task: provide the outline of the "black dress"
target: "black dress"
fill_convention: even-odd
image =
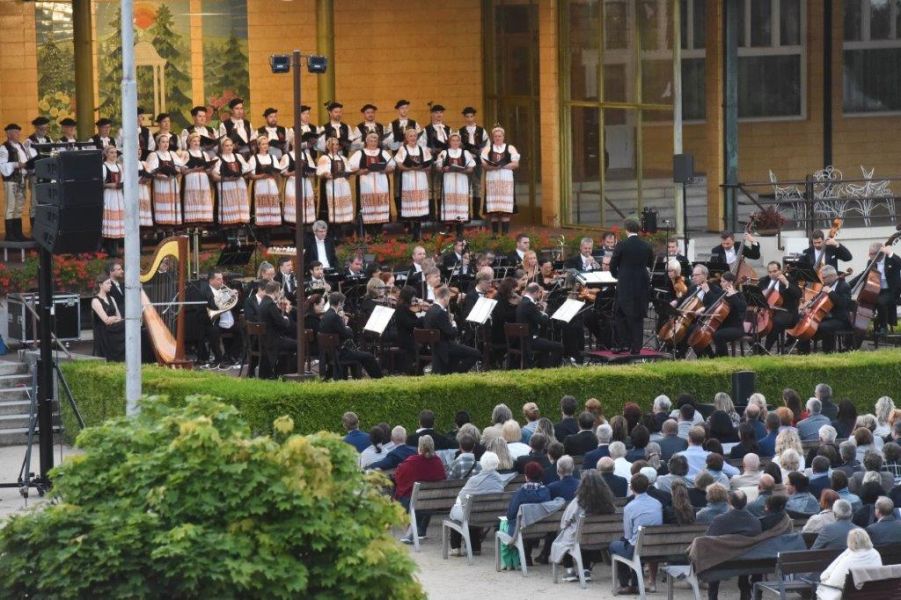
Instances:
[[[105,358],[109,361],[122,362],[125,356],[125,322],[121,321],[110,325],[105,324],[92,309],[94,343],[93,354]],[[105,301],[98,296],[94,296],[100,303],[105,314],[110,317],[118,315],[116,306],[111,298]]]

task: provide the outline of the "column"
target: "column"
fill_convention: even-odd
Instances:
[[[333,0],[316,0],[316,53],[328,58],[328,68],[325,74],[318,76],[318,108],[319,114],[326,115],[324,104],[335,99],[335,73],[336,67],[334,61],[335,52],[334,35],[334,5]],[[324,122],[328,117],[319,120]]]
[[[78,125],[78,139],[86,139],[93,135],[94,129],[94,108],[95,104],[94,89],[92,24],[91,5],[91,0],[73,0],[72,4],[75,71],[76,118]]]

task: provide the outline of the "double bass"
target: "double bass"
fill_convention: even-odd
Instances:
[[[736,259],[730,268],[730,272],[736,277],[735,281],[737,285],[750,282],[756,282],[758,279],[756,272],[745,260],[744,253],[744,246],[745,242],[743,238],[736,250]],[[749,235],[752,223],[753,222],[749,222],[746,227],[744,233]]]
[[[875,316],[878,299],[881,289],[881,276],[876,267],[879,261],[884,259],[885,255],[881,250],[871,259],[852,289],[852,299],[856,302],[857,308],[853,316],[852,324],[855,331],[860,337],[865,335],[871,322]],[[898,231],[888,238],[884,246],[890,246],[901,237],[901,231]]]

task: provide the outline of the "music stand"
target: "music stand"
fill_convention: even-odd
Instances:
[[[363,329],[376,334],[381,337],[395,313],[396,309],[380,305],[376,305],[373,311],[367,321]]]
[[[256,249],[256,244],[248,244],[234,243],[223,248],[217,261],[217,266],[246,266],[250,261],[252,256]]]
[[[484,297],[480,297],[476,302],[470,312],[466,317],[466,321],[478,324],[479,325],[484,325],[491,316],[494,309],[497,304],[497,300]]]
[[[583,301],[572,299],[567,299],[553,314],[550,318],[565,323],[570,323],[581,311],[585,307],[587,303]]]
[[[796,263],[792,265],[786,265],[786,273],[790,274],[794,277],[795,281],[802,280],[808,283],[819,282],[821,281],[819,275],[814,268],[804,263]]]

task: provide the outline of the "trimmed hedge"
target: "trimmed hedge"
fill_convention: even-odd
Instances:
[[[901,401],[901,349],[828,355],[747,357],[699,361],[660,362],[626,366],[515,371],[493,371],[488,373],[417,377],[391,377],[379,380],[295,383],[236,378],[203,371],[176,371],[148,365],[143,372],[144,394],[164,394],[180,401],[193,394],[210,394],[236,405],[256,432],[268,432],[276,416],[291,415],[300,434],[324,430],[339,431],[341,414],[350,409],[359,415],[364,430],[381,421],[415,428],[419,411],[424,408],[435,410],[438,428],[450,430],[456,410],[467,409],[478,426],[485,426],[494,405],[505,402],[519,419],[524,402],[535,401],[545,416],[558,420],[560,397],[568,393],[580,399],[598,397],[608,415],[619,414],[625,402],[635,402],[647,409],[658,394],[665,393],[674,399],[680,392],[691,392],[701,402],[710,402],[717,391],[731,392],[731,373],[749,369],[757,373],[757,388],[772,403],[780,403],[782,388],[793,387],[804,397],[811,395],[816,384],[825,381],[833,387],[836,399],[851,398],[862,412],[872,412],[876,398],[887,394]],[[106,419],[124,414],[124,365],[85,361],[64,363],[62,367],[87,425],[96,425]],[[68,405],[63,402],[63,418],[67,433],[78,432]]]

